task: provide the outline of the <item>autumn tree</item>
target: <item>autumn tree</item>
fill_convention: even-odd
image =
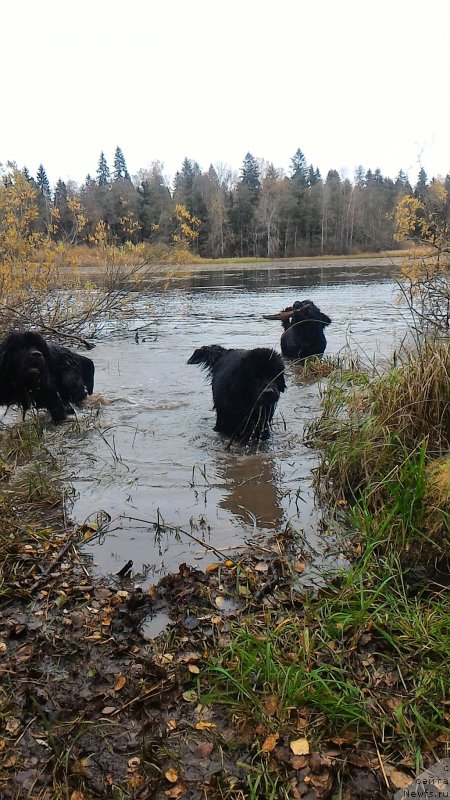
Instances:
[[[181,204],[176,204],[174,211],[174,215],[177,225],[177,229],[173,236],[173,243],[180,244],[188,247],[192,247],[198,237],[201,220],[195,217]]]
[[[223,257],[232,250],[233,238],[229,216],[230,202],[230,193],[227,187],[228,176],[220,176],[211,164],[207,174],[203,178],[202,186],[207,218],[207,227],[206,231],[208,252],[214,257]]]
[[[157,237],[166,243],[170,242],[174,231],[171,230],[172,200],[163,172],[162,164],[156,161],[147,169],[141,169],[136,176],[138,201],[138,218],[143,239],[152,241]]]
[[[200,167],[196,161],[186,158],[184,158],[181,171],[177,172],[174,181],[174,193],[173,198],[175,203],[184,206],[193,217],[197,218],[201,221],[201,225],[199,229],[199,234],[195,239],[195,243],[197,251],[204,252],[207,238],[207,228],[205,224],[207,221],[207,212],[205,202],[204,193],[203,178]]]
[[[270,164],[267,169],[266,174],[260,185],[259,197],[257,209],[257,217],[258,221],[263,227],[266,246],[266,253],[269,258],[272,258],[279,254],[280,244],[280,222],[281,194],[280,190],[281,184],[278,173],[273,164]]]
[[[429,185],[422,185],[421,198],[415,194],[403,196],[398,203],[395,215],[396,237],[399,241],[410,240],[421,247],[407,254],[402,269],[404,295],[414,316],[418,329],[448,334],[450,327],[450,206],[449,193],[443,181],[434,178]]]
[[[59,179],[55,187],[52,207],[51,211],[52,227],[51,231],[54,238],[73,244],[77,244],[82,235],[87,223],[86,211],[83,206],[79,198],[74,192],[69,192],[66,183]]]
[[[3,180],[0,184],[0,285],[1,289],[0,318],[2,322],[25,312],[30,303],[55,285],[57,267],[56,262],[57,253],[45,233],[37,230],[36,223],[39,217],[38,200],[38,190],[15,165],[10,164],[2,176]]]

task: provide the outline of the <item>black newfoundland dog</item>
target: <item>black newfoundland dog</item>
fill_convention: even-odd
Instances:
[[[276,314],[272,315],[264,315],[264,319],[281,320],[284,330],[281,339],[281,348],[283,356],[303,360],[312,356],[322,356],[326,348],[327,341],[324,332],[324,328],[331,323],[331,319],[326,315],[310,300],[295,301],[293,305]]]
[[[242,441],[253,439],[265,439],[269,437],[270,426],[280,394],[285,390],[284,364],[279,354],[268,348],[258,348],[250,350],[234,349],[227,349],[219,345],[208,345],[195,350],[187,363],[201,365],[208,370],[211,377],[213,399],[216,412],[216,424],[214,430]]]
[[[64,347],[48,343],[38,332],[11,332],[0,344],[0,405],[19,405],[24,413],[31,407],[48,409],[55,424],[65,420],[69,414],[74,412],[71,404],[80,405],[89,393],[93,393],[95,367],[91,359],[77,354]]]

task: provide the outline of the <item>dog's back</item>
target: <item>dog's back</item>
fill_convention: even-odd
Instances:
[[[267,437],[271,420],[281,392],[285,390],[284,371],[284,364],[280,356],[274,350],[267,348],[256,348],[252,350],[234,349],[226,349],[216,344],[197,349],[187,363],[200,364],[210,372],[214,405],[217,414],[215,430],[242,439]]]

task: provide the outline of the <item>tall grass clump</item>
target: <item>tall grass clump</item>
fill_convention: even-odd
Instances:
[[[439,539],[449,531],[449,510],[450,378],[450,352],[448,339],[426,339],[418,349],[410,352],[383,374],[370,378],[362,374],[339,373],[330,379],[325,395],[321,417],[309,426],[309,435],[322,452],[322,462],[316,477],[332,504],[344,500],[363,509],[363,515],[382,514],[390,532],[402,529],[402,533],[421,534],[443,544]],[[387,524],[386,515],[390,515],[391,523]]]

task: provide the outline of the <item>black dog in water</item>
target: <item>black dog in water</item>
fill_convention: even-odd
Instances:
[[[226,349],[219,345],[211,345],[196,349],[187,364],[199,364],[208,370],[211,377],[213,399],[216,412],[216,424],[214,430],[244,441],[251,439],[268,438],[271,423],[280,394],[286,387],[284,376],[284,364],[279,354],[268,348],[258,348],[250,350]]]
[[[327,342],[324,332],[324,328],[331,323],[331,319],[326,315],[310,300],[295,301],[293,305],[276,314],[272,315],[264,315],[264,319],[274,319],[281,320],[284,330],[281,339],[281,348],[283,356],[303,360],[312,356],[322,356],[325,350]]]
[[[73,411],[71,404],[80,405],[89,393],[93,393],[95,368],[91,359],[77,354],[64,347],[47,343],[41,335],[35,332],[11,332],[0,344],[0,405],[19,405],[24,413],[33,406],[47,409],[55,423],[62,421]]]

